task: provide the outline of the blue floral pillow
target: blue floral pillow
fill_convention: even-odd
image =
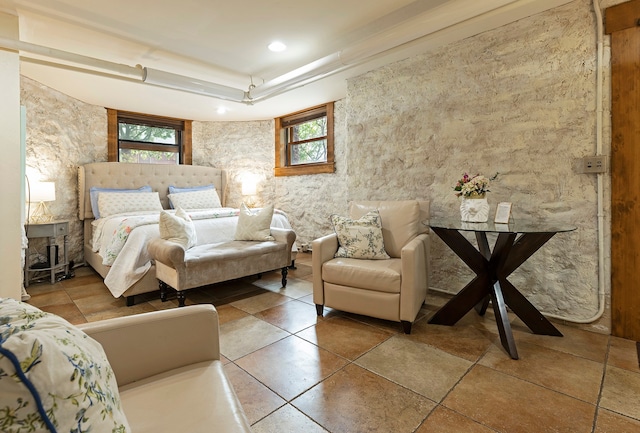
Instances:
[[[384,247],[380,213],[376,210],[368,213],[357,220],[332,214],[330,218],[337,236],[339,245],[338,249],[334,257],[365,259],[390,259]]]
[[[9,433],[44,432],[72,433],[97,432],[125,433],[131,431],[121,407],[115,376],[100,344],[60,317],[42,311],[30,305],[11,299],[0,299],[0,431]]]

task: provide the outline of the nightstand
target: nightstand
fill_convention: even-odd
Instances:
[[[28,239],[41,238],[49,238],[48,261],[43,267],[38,266],[39,264],[35,264],[29,267],[28,260],[30,247],[28,247],[26,252],[27,262],[25,266],[24,286],[28,287],[30,281],[29,274],[35,272],[50,271],[51,284],[55,283],[55,277],[58,270],[64,269],[65,274],[69,274],[69,266],[67,254],[68,241],[67,238],[69,227],[68,221],[56,221],[47,223],[30,223],[25,226],[26,235]],[[58,255],[56,238],[63,235],[63,261],[58,263]]]

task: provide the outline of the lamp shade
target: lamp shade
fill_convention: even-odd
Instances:
[[[256,195],[257,191],[257,182],[252,178],[247,177],[247,178],[242,181],[242,186],[241,191],[242,195],[247,196]]]
[[[56,197],[55,192],[55,182],[36,182],[31,185],[30,189],[29,200],[31,202],[40,202],[55,201]]]

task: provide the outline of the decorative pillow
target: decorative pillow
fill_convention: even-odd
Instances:
[[[115,376],[100,344],[60,317],[42,311],[30,305],[11,299],[0,299],[0,397],[0,430],[8,433],[41,432],[112,432],[121,433],[132,432],[122,409]]]
[[[270,241],[274,240],[270,233],[270,227],[273,215],[274,206],[270,205],[261,209],[251,210],[242,202],[234,239],[237,240],[264,241]]]
[[[158,192],[144,192],[133,194],[129,193],[103,192],[98,194],[98,205],[101,217],[106,217],[111,215],[131,212],[146,211],[163,211]]]
[[[169,193],[168,197],[172,206],[176,208],[180,207],[186,210],[221,208],[222,206],[218,195],[216,189],[206,189],[202,190],[170,194]]]
[[[175,215],[165,211],[161,211],[159,219],[159,225],[160,237],[180,244],[183,246],[185,250],[195,246],[197,239],[194,225],[188,214],[181,208],[177,208]]]
[[[118,189],[108,188],[90,187],[90,199],[92,211],[96,220],[100,218],[98,202],[99,193],[104,192],[120,192],[127,193],[148,192],[152,192],[152,188],[149,186],[143,186],[137,189]]]
[[[183,187],[178,187],[171,185],[170,184],[168,188],[169,194],[182,193],[187,192],[198,191],[202,190],[215,189],[215,187],[212,183],[208,185],[201,186]]]
[[[352,219],[336,215],[331,215],[330,219],[333,225],[338,238],[339,247],[334,257],[365,259],[389,259],[390,257],[385,251],[382,233],[381,219],[378,211],[376,210],[367,213],[357,220]]]
[[[211,184],[202,186],[184,187],[177,187],[169,184],[168,190],[169,194],[173,194],[196,191],[207,190],[211,189],[215,190],[214,184]],[[170,208],[174,208],[173,203],[169,201]]]

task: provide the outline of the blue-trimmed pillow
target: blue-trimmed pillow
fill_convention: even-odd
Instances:
[[[100,218],[98,201],[99,193],[102,192],[118,192],[129,193],[148,192],[152,192],[151,186],[143,186],[137,189],[118,189],[110,188],[90,187],[90,199],[92,211],[96,220]]]
[[[101,345],[76,327],[59,317],[13,299],[0,298],[0,431],[10,433],[22,433],[34,431],[67,433],[91,431],[95,432],[126,433],[131,431],[121,407],[116,379]]]
[[[199,186],[181,187],[177,187],[169,184],[168,191],[169,194],[175,194],[187,192],[200,191],[205,190],[216,189],[214,184],[207,185]],[[169,202],[170,208],[174,208],[173,204],[170,199]]]

